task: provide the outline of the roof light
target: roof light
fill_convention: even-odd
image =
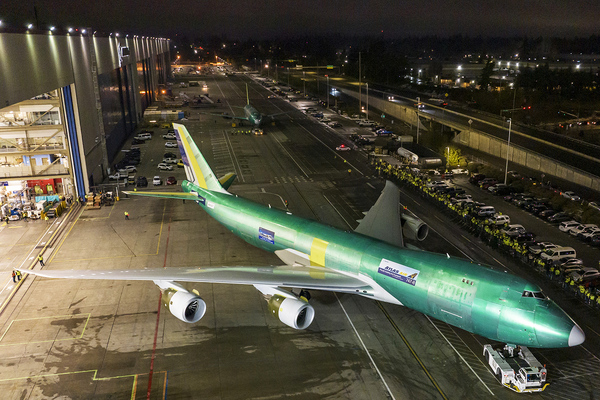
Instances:
[[[53,26],[51,26],[50,29],[50,31],[54,31],[56,28]]]
[[[27,25],[27,29],[32,29],[33,27],[33,23],[32,25],[31,23]]]
[[[68,30],[69,33],[73,32],[73,28],[69,27]]]

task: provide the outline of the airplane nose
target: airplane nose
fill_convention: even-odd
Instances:
[[[582,344],[585,340],[585,335],[584,333],[578,325],[574,325],[571,330],[568,340],[568,345],[571,347],[576,346]]]

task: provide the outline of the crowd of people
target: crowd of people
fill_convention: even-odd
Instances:
[[[508,235],[503,231],[504,225],[496,225],[490,222],[488,218],[479,217],[476,212],[476,208],[471,207],[469,203],[463,203],[452,201],[453,195],[443,193],[427,186],[428,177],[404,165],[393,165],[379,158],[373,161],[378,176],[392,181],[401,186],[409,187],[415,190],[423,197],[427,198],[447,214],[450,218],[484,243],[512,257],[517,261],[528,265],[536,269],[539,273],[543,274],[574,296],[580,299],[591,307],[600,308],[600,280],[585,281],[575,281],[570,274],[565,274],[563,269],[551,261],[542,259],[539,254],[531,253],[528,243]]]

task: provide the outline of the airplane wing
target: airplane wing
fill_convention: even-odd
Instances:
[[[343,292],[355,292],[359,290],[368,290],[372,288],[356,276],[349,276],[327,268],[283,265],[284,266],[239,267],[241,266],[178,268],[142,269],[120,270],[39,270],[17,269],[23,273],[49,278],[93,280],[126,280],[149,281],[167,281],[262,285]]]
[[[361,220],[355,232],[381,240],[396,246],[403,247],[404,245],[403,240],[399,189],[391,182],[386,180],[386,185],[377,201],[367,213],[364,219]]]

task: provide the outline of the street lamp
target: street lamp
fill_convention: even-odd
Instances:
[[[303,71],[303,84],[304,96],[306,99],[306,84],[305,75],[305,71]]]
[[[330,76],[326,75],[327,81],[327,109],[329,109],[329,77]]]
[[[448,172],[449,168],[449,147],[446,147],[447,151],[447,161],[446,169]]]
[[[417,109],[416,113],[417,119],[416,123],[417,125],[417,144],[419,144],[419,136],[420,130],[419,117],[419,113],[420,97],[417,97]]]
[[[368,114],[369,110],[369,93],[368,95],[369,87],[367,82],[366,84],[366,118],[367,122],[369,118]]]
[[[506,186],[507,182],[507,178],[508,168],[509,158],[510,142],[511,128],[512,122],[512,118],[510,119],[508,119],[509,125],[508,132],[507,151],[506,157],[505,176],[504,183]]]

